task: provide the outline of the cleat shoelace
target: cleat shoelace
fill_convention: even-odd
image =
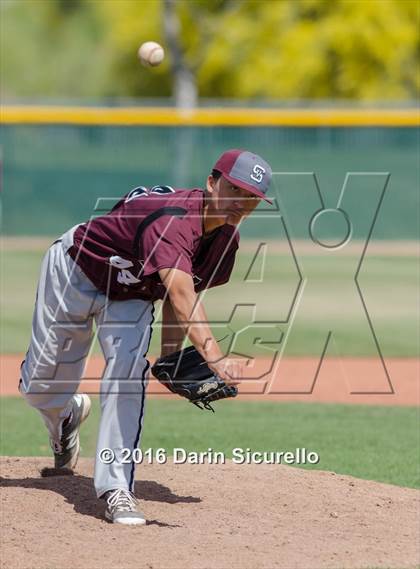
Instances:
[[[61,444],[55,441],[51,440],[51,445],[52,449],[55,454],[62,454],[63,450]]]
[[[77,437],[77,433],[72,433],[72,437],[65,434],[65,431],[71,424],[73,417],[73,413],[72,411],[68,418],[63,421],[63,427],[62,425],[63,432],[60,441],[55,441],[57,440],[50,439],[50,445],[52,449],[55,454],[63,454],[64,450],[64,447],[68,448],[72,448],[76,443]]]
[[[137,500],[134,495],[130,492],[126,490],[122,489],[118,489],[111,494],[106,501],[112,514],[116,510],[122,511],[135,512],[136,510]]]

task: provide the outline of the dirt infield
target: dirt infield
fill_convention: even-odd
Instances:
[[[165,465],[143,465],[137,469],[136,493],[148,521],[146,526],[118,527],[103,520],[103,502],[96,500],[91,479],[93,468],[91,459],[81,459],[76,475],[41,478],[40,469],[53,463],[47,458],[5,458],[1,459],[2,546],[1,569],[22,569],[97,569],[139,567],[150,569],[221,569],[226,567],[246,569],[267,568],[291,569],[414,568],[420,563],[418,535],[419,491],[318,471],[308,471],[280,465],[240,465],[229,462],[223,464],[180,465],[169,462]]]
[[[379,358],[325,358],[315,382],[314,381],[319,359],[307,358],[292,358],[283,360],[278,367],[270,359],[249,360],[248,371],[249,379],[244,380],[240,387],[240,398],[245,399],[253,399],[277,401],[333,402],[340,403],[385,405],[420,405],[419,379],[420,373],[420,361],[414,358],[395,358],[386,360],[387,376]],[[20,365],[23,355],[3,355],[0,359],[1,380],[0,395],[17,395]],[[79,390],[90,393],[98,393],[100,380],[104,369],[104,361],[102,357],[90,357],[82,384]],[[149,396],[173,397],[155,380],[151,380],[148,389]]]

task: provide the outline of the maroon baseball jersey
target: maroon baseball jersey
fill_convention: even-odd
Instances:
[[[186,190],[175,190],[167,186],[156,186],[150,189],[142,187],[135,188],[109,212],[77,227],[74,236],[74,244],[68,252],[96,287],[114,301],[138,298],[154,301],[163,298],[166,291],[158,274],[160,268],[177,268],[193,276],[196,292],[226,283],[230,277],[239,240],[239,233],[234,226],[227,224],[217,228],[208,235],[203,235],[203,221],[204,191],[200,189]]]

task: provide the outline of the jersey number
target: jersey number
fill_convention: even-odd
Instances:
[[[119,269],[120,269],[117,276],[117,281],[121,284],[128,285],[135,284],[141,281],[131,273],[128,269],[133,267],[134,263],[128,260],[124,259],[119,256],[111,256],[109,260],[110,265]]]

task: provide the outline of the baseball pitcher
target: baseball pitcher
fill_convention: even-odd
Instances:
[[[270,165],[256,154],[242,150],[228,150],[219,158],[206,182],[206,189],[174,189],[169,186],[137,187],[120,200],[110,212],[70,229],[48,249],[42,264],[33,318],[31,342],[21,369],[20,391],[28,403],[40,412],[47,428],[57,470],[74,469],[79,455],[79,429],[91,410],[89,396],[77,392],[91,344],[94,321],[106,364],[100,387],[101,415],[95,462],[94,483],[97,496],[106,500],[105,517],[112,522],[129,525],[144,524],[145,520],[134,495],[135,462],[122,460],[121,449],[136,449],[140,442],[145,410],[145,396],[150,368],[146,358],[151,337],[155,301],[162,300],[162,351],[151,372],[169,389],[204,409],[212,409],[212,403],[222,398],[235,396],[243,368],[237,361],[223,355],[210,329],[205,311],[198,295],[200,291],[227,283],[232,271],[239,242],[238,223],[253,212],[262,198],[271,203],[266,196],[272,175]],[[113,461],[103,459],[102,449],[111,449]],[[182,351],[183,342],[187,336],[193,346]]]

